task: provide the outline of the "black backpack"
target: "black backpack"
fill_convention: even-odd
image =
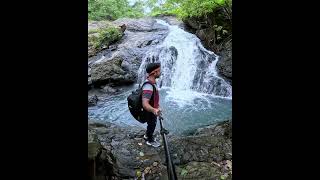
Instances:
[[[153,98],[156,91],[156,89],[152,83],[148,82],[144,82],[143,85],[131,93],[127,98],[129,110],[132,115],[135,119],[141,123],[145,123],[146,121],[147,120],[143,118],[146,112],[147,113],[149,112],[144,111],[142,104],[142,89],[144,85],[148,83],[152,85],[153,89],[153,93],[151,98],[150,103],[154,102]]]

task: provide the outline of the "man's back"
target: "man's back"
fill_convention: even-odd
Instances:
[[[144,82],[148,82],[149,83],[145,83],[142,88],[143,92],[142,93],[142,98],[144,98],[149,99],[149,103],[152,107],[157,108],[159,107],[159,94],[158,89],[156,84],[151,85],[151,82],[147,80]],[[155,87],[156,92],[154,93],[153,91]],[[153,94],[153,99],[152,97]]]

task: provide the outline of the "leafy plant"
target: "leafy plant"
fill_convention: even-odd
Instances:
[[[89,42],[92,42],[94,48],[97,49],[98,49],[104,46],[105,45],[107,46],[113,42],[118,40],[121,38],[122,34],[121,34],[119,29],[115,27],[109,27],[107,28],[97,29],[89,31],[89,34],[92,36],[89,36]]]
[[[188,172],[186,169],[182,169],[181,174],[181,176],[185,176]]]
[[[172,15],[176,15],[180,18],[193,17],[197,17],[202,16],[214,11],[214,9],[218,8],[218,7],[227,5],[230,6],[231,4],[231,0],[167,0],[163,3],[161,3],[162,1],[154,0],[148,0],[148,7],[152,10],[150,14],[151,16],[162,14]]]
[[[107,19],[114,20],[123,17],[137,18],[143,16],[143,5],[142,1],[138,0],[137,0],[135,4],[131,5],[129,4],[128,0],[88,0],[88,16],[89,20],[103,20]]]

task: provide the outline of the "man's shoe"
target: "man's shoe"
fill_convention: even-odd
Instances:
[[[160,145],[160,143],[154,140],[152,141],[146,141],[146,144],[150,146],[157,147],[161,146]]]
[[[146,142],[148,140],[148,136],[147,138],[146,134],[144,134],[143,138]]]
[[[146,134],[144,134],[143,138],[146,142],[148,140],[148,136],[147,138]],[[158,136],[154,135],[156,136],[153,136],[153,139],[156,140],[158,139]]]

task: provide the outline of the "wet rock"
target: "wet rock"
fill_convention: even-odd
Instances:
[[[163,147],[159,148],[154,148],[146,145],[143,139],[144,129],[136,127],[120,127],[111,123],[102,124],[97,122],[90,122],[88,125],[88,130],[93,133],[88,139],[95,142],[100,142],[100,144],[91,145],[90,157],[94,157],[100,154],[104,151],[104,156],[108,157],[108,164],[112,164],[113,174],[116,174],[116,177],[122,179],[133,179],[137,177],[137,171],[141,172],[140,176],[145,176],[146,179],[167,179],[166,161]],[[168,136],[169,147],[173,161],[175,165],[179,179],[188,178],[199,179],[219,179],[222,174],[227,179],[231,177],[230,172],[232,168],[231,160],[232,156],[231,151],[231,122],[227,121],[199,129],[194,135],[179,137],[172,135]]]
[[[228,120],[230,121],[221,122],[213,125],[211,125],[201,128],[197,129],[197,132],[196,130],[195,135],[200,135],[202,134],[214,136],[219,136],[228,138],[232,139],[232,120]]]
[[[211,165],[210,163],[204,162],[196,162],[192,161],[183,166],[178,166],[176,170],[177,172],[177,178],[180,179],[193,179],[216,180],[220,180],[221,173],[219,168],[216,167]]]
[[[170,150],[173,154],[174,151],[178,156],[172,160],[178,159],[178,163],[184,164],[191,161],[200,161],[204,162],[221,161],[230,157],[226,154],[231,152],[231,148],[232,144],[231,140],[226,139],[222,137],[208,136],[199,136],[197,137],[189,137],[173,139],[170,143]]]
[[[220,74],[227,78],[231,80],[232,78],[232,42],[227,42],[229,43],[225,43],[223,49],[221,53],[221,57],[217,63],[217,68]]]
[[[154,166],[156,167],[158,164],[157,162],[154,162],[153,165]]]
[[[88,88],[90,89],[92,86],[92,82],[91,77],[88,77]]]
[[[164,15],[166,16],[161,15],[156,17],[158,18],[156,19],[159,19],[163,20],[169,24],[171,25],[175,25],[181,28],[181,29],[185,29],[185,23],[184,25],[183,21],[178,20],[175,16],[170,16]]]
[[[104,149],[99,140],[97,135],[95,131],[89,130],[88,131],[88,164],[89,176],[93,176],[93,175],[97,176],[101,176],[116,177],[118,176],[116,172],[117,166],[113,163],[115,163],[111,153],[108,150]]]
[[[127,18],[122,18],[115,21],[113,22],[118,25],[123,24],[125,24],[127,30],[136,32],[137,31],[145,31],[147,32],[161,30],[167,29],[167,27],[162,25],[156,24],[156,23],[155,19],[151,18],[132,19]]]
[[[98,53],[95,57],[91,57],[88,59],[90,66],[90,72],[91,82],[87,84],[92,84],[96,87],[113,84],[115,86],[127,85],[132,84],[137,81],[137,73],[143,58],[148,51],[152,51],[153,46],[163,41],[168,33],[167,27],[161,24],[157,24],[154,18],[148,18],[134,19],[122,18],[111,23],[115,26],[121,27],[127,26],[121,39],[115,43],[110,45],[105,49]],[[99,27],[104,25],[98,24]],[[91,23],[89,26],[93,26]]]
[[[88,131],[88,159],[90,160],[94,160],[98,155],[101,151],[102,147],[99,141],[98,140],[97,135],[92,132],[93,131]]]
[[[117,89],[115,89],[109,86],[105,86],[103,89],[104,92],[109,94],[113,94],[119,92],[119,90]]]
[[[136,77],[133,75],[127,72],[121,68],[121,64],[123,60],[119,57],[114,57],[116,58],[111,59],[98,63],[93,64],[91,68],[91,77],[92,83],[96,85],[96,86],[100,85],[104,85],[108,83],[111,83],[121,85],[126,84],[130,84],[134,82]]]
[[[88,96],[88,106],[95,106],[96,105],[98,101],[98,97],[95,95],[91,95],[93,96]]]

